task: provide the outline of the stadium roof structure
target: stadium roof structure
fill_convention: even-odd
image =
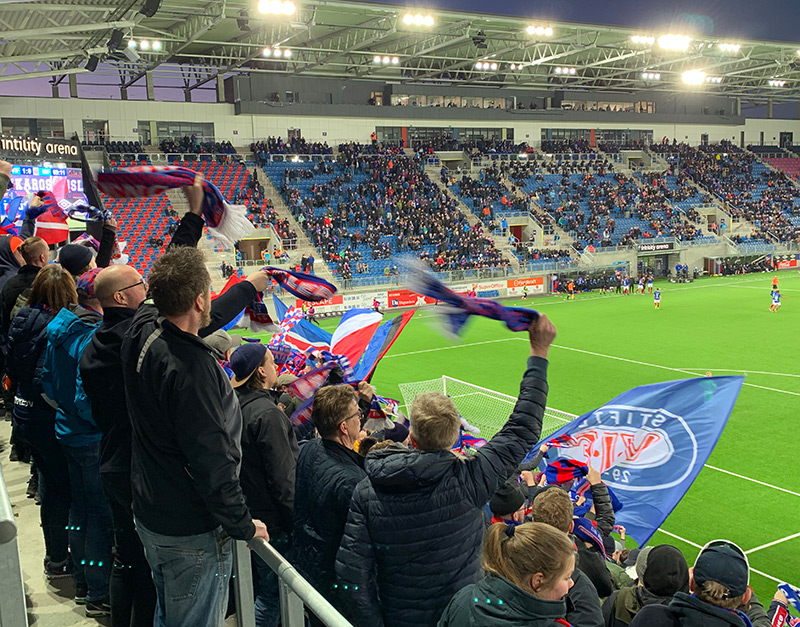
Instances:
[[[688,90],[731,96],[753,103],[797,101],[800,97],[800,55],[795,45],[769,41],[725,40],[698,35],[651,31],[640,32],[614,26],[536,21],[510,16],[415,8],[398,5],[334,0],[299,0],[292,14],[263,14],[255,0],[13,0],[0,4],[0,81],[49,76],[56,83],[99,64],[98,73],[113,73],[120,87],[129,87],[149,74],[156,81],[170,80],[190,91],[223,77],[241,73],[267,73],[352,80],[544,89],[591,90],[620,93],[646,91],[682,93]],[[282,12],[288,5],[282,0],[260,0],[261,7]],[[146,5],[158,7],[150,18],[139,11]],[[108,47],[117,30],[117,48]]]

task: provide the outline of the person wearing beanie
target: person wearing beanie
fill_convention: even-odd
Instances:
[[[687,592],[689,583],[688,565],[682,553],[676,548],[670,545],[661,545],[654,547],[648,547],[641,552],[637,567],[641,572],[637,585],[632,587],[625,587],[611,594],[602,606],[606,627],[623,627],[629,625],[638,612],[645,606],[655,604],[667,605],[677,591]]]
[[[58,261],[73,277],[77,277],[94,268],[98,267],[93,252],[89,247],[78,244],[67,244],[59,250],[58,257]]]
[[[737,545],[724,539],[709,543],[701,550],[688,578],[688,589],[678,589],[668,604],[651,604],[641,608],[630,623],[631,627],[671,627],[676,624],[685,627],[750,627],[754,624],[760,624],[767,618],[764,609],[755,597],[749,583],[749,566],[746,555]],[[668,592],[682,581],[683,574],[681,562],[673,552],[661,551],[658,555],[655,548],[650,552],[643,578],[644,587],[653,586],[653,594]],[[661,566],[656,568],[656,558]]]
[[[236,391],[242,413],[242,464],[240,474],[240,481],[250,513],[266,524],[270,534],[270,544],[284,555],[288,555],[293,527],[293,514],[295,491],[295,477],[298,448],[292,423],[276,404],[279,393],[271,389],[277,382],[274,359],[266,345],[258,343],[246,343],[233,350],[229,364],[234,374],[231,383]],[[276,627],[281,622],[280,599],[277,576],[261,559],[253,555],[252,561],[256,595],[256,627]]]
[[[489,502],[489,507],[492,514],[491,524],[502,523],[514,523],[519,524],[524,522],[524,516],[525,512],[524,508],[527,494],[519,484],[514,477],[503,484],[492,497]]]

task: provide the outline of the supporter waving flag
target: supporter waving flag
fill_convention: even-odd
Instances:
[[[320,302],[331,298],[337,291],[336,287],[323,279],[306,273],[286,270],[268,266],[262,269],[268,274],[283,288],[300,299],[311,302]]]
[[[570,435],[578,444],[555,449],[559,462],[574,460],[589,464],[600,472],[605,483],[612,488],[622,507],[617,513],[616,519],[640,545],[645,545],[681,499],[702,469],[718,440],[737,399],[744,378],[740,376],[695,378],[644,385],[625,392],[599,408],[580,416],[551,435],[550,440]],[[539,449],[537,444],[526,457],[530,460]]]
[[[98,174],[97,184],[100,191],[112,197],[140,197],[158,195],[170,189],[192,186],[197,173],[189,169],[175,166],[137,166]],[[242,205],[234,205],[228,204],[219,189],[209,181],[204,180],[202,184],[204,194],[203,215],[210,234],[222,244],[229,247],[253,230],[254,226],[246,217],[246,208]]]
[[[570,435],[578,442],[577,446],[554,449],[560,461],[573,459],[590,464],[602,474],[604,483],[612,488],[623,507],[617,514],[617,520],[640,545],[644,545],[667,518],[697,477],[722,433],[741,389],[744,377],[703,377],[643,385],[624,392],[604,405],[577,418],[551,435],[550,440]],[[526,457],[531,460],[538,450],[537,444]]]

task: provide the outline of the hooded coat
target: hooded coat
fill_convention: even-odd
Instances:
[[[503,577],[490,574],[476,584],[469,585],[457,592],[445,609],[437,627],[555,627],[559,625],[569,625],[565,619],[566,605],[564,601],[549,601],[538,598],[522,590]]]
[[[546,360],[530,356],[514,410],[504,427],[474,455],[466,458],[457,456],[450,450],[421,451],[392,447],[369,454],[365,461],[366,479],[360,482],[353,496],[345,532],[337,558],[336,572],[340,588],[350,597],[347,606],[354,609],[353,622],[359,626],[425,627],[435,625],[450,598],[464,586],[477,582],[481,576],[480,557],[485,526],[482,508],[503,482],[507,480],[540,436],[547,395]]]
[[[687,593],[678,592],[668,605],[650,605],[642,608],[630,623],[631,627],[751,627],[752,623],[745,614],[737,611],[731,611],[706,603]]]

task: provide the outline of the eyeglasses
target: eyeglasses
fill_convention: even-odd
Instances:
[[[146,282],[144,278],[138,282],[134,284],[125,287],[118,290],[116,291],[120,292],[140,286],[146,286]]]
[[[361,417],[361,413],[359,409],[356,413],[340,421],[339,424],[342,424],[354,418],[359,418],[360,421]]]

